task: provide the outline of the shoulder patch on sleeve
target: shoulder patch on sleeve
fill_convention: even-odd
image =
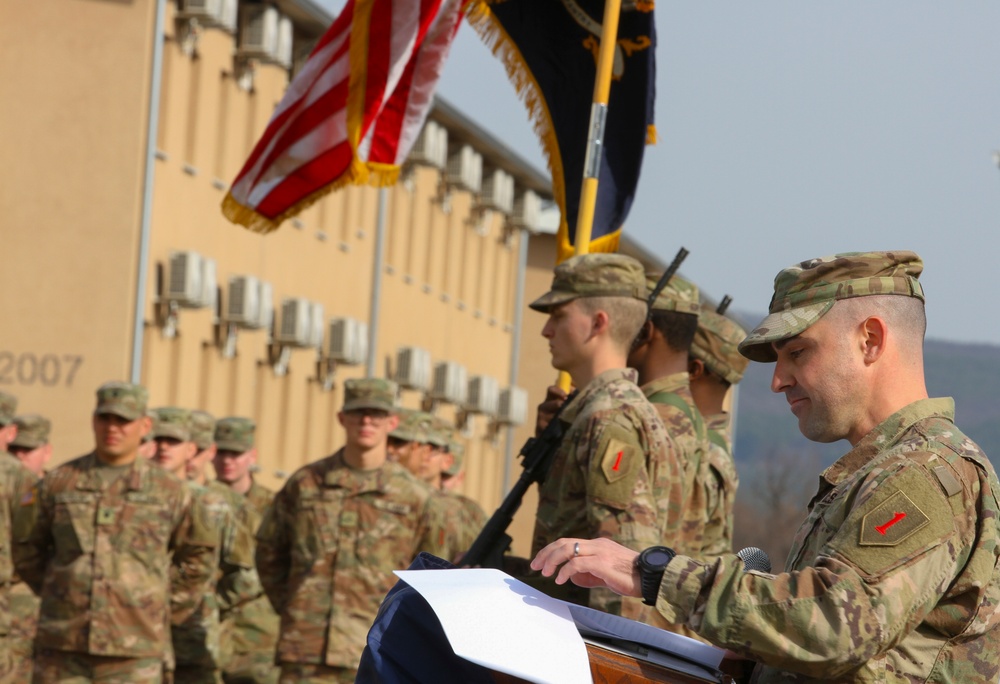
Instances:
[[[589,495],[605,504],[623,508],[632,500],[637,475],[644,467],[644,455],[635,434],[621,426],[611,425],[604,430],[593,456],[589,479]]]
[[[941,490],[921,468],[910,467],[892,476],[882,483],[869,498],[851,512],[829,546],[869,575],[876,576],[907,562],[940,543],[954,531],[954,522],[951,507]]]

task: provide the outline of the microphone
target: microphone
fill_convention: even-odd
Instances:
[[[745,571],[756,571],[769,574],[772,568],[770,560],[766,552],[759,548],[755,547],[746,547],[738,552],[737,555],[744,563]]]

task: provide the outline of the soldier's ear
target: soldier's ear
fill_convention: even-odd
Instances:
[[[688,365],[689,381],[700,379],[705,376],[705,367],[702,360],[693,357],[688,359]]]

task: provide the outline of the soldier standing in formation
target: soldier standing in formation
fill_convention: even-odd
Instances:
[[[559,418],[568,427],[548,474],[540,488],[533,542],[533,554],[563,536],[608,537],[636,550],[679,536],[683,497],[683,467],[672,448],[662,421],[635,382],[636,372],[625,367],[628,350],[647,317],[645,270],[637,260],[618,254],[589,254],[571,258],[556,267],[551,291],[531,303],[531,308],[549,315],[541,334],[548,339],[554,368],[568,372],[579,393],[565,405]],[[578,587],[557,587],[547,582],[542,589],[567,600],[639,620],[649,613],[639,601],[625,600],[602,588],[594,591]]]
[[[40,600],[23,580],[17,578],[10,590],[9,608],[11,617],[11,644],[15,669],[11,682],[31,682],[33,667],[33,652]],[[51,422],[46,418],[32,414],[15,417],[14,422],[18,432],[7,448],[19,461],[39,479],[43,477],[52,451],[50,442]]]
[[[298,469],[277,495],[258,532],[257,565],[264,587],[281,620],[278,654],[282,684],[353,682],[367,634],[382,598],[395,582],[392,570],[406,567],[421,549],[440,555],[441,513],[437,497],[400,465],[387,461],[387,436],[397,426],[395,383],[380,379],[345,380],[344,404],[338,418],[346,433],[345,446],[332,455]]]
[[[164,663],[170,656],[170,620],[182,621],[188,617],[182,610],[171,613],[171,597],[193,597],[183,602],[192,605],[215,570],[213,559],[218,541],[196,518],[187,484],[136,456],[143,436],[150,431],[150,418],[146,415],[147,392],[142,386],[113,382],[100,386],[92,423],[96,450],[52,470],[22,502],[16,520],[14,555],[17,572],[42,599],[36,639],[35,680],[42,681],[161,682]]]
[[[733,456],[729,414],[723,408],[726,397],[732,387],[740,382],[749,360],[739,353],[738,346],[746,336],[746,332],[732,320],[711,310],[703,309],[699,317],[698,329],[691,345],[689,368],[691,390],[695,403],[705,418],[709,442],[707,454],[703,464],[707,518],[700,556],[708,560],[733,551],[733,514],[739,481]]]
[[[279,673],[275,660],[280,619],[265,594],[235,608],[232,612],[232,628],[230,632],[230,658],[222,676],[226,684],[277,684]],[[256,425],[251,419],[240,417],[226,417],[214,424],[214,432],[211,436],[216,482],[243,500],[247,527],[255,536],[275,494],[261,485],[252,477],[256,458],[255,435]]]
[[[29,503],[34,494],[33,488],[38,478],[5,450],[16,435],[14,420],[18,400],[8,393],[0,392],[0,684],[17,684],[25,681],[24,676],[31,676],[31,650],[26,655],[20,637],[22,632],[16,618],[12,613],[11,592],[17,581],[12,555],[15,519],[24,503]]]
[[[453,437],[449,440],[447,457],[445,461],[445,466],[441,474],[441,490],[460,502],[463,512],[462,522],[463,534],[471,537],[473,542],[487,523],[487,517],[481,506],[474,500],[460,493],[458,489],[464,482],[465,473],[463,469],[465,446]]]
[[[544,548],[532,562],[534,568],[562,583],[573,581],[644,599],[672,622],[684,623],[712,643],[759,661],[754,682],[995,682],[1000,674],[1000,574],[997,569],[1000,546],[1000,483],[985,453],[954,425],[954,401],[928,398],[923,369],[924,293],[919,281],[923,261],[910,251],[841,254],[802,262],[778,273],[769,314],[740,345],[740,352],[751,360],[776,363],[770,388],[786,397],[805,437],[817,442],[850,441],[851,450],[821,474],[819,488],[789,554],[785,573],[774,575],[745,571],[741,559],[730,554],[705,563],[661,547],[637,552],[607,540],[561,539]]]

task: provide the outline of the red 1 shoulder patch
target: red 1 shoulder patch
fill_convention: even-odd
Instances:
[[[895,546],[930,523],[930,519],[903,491],[897,491],[862,518],[860,546]]]

